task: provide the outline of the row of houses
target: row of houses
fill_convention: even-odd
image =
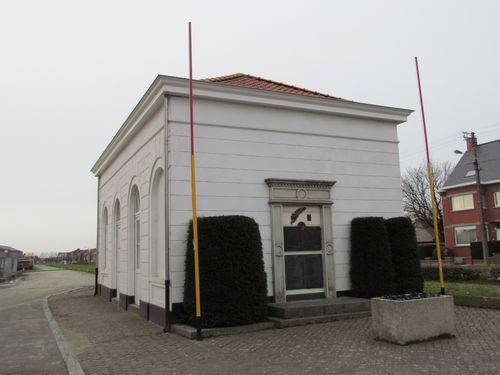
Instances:
[[[96,259],[97,251],[96,247],[91,249],[77,249],[73,251],[69,252],[59,252],[54,260],[55,262],[60,263],[66,264],[73,263],[77,263],[96,264]]]

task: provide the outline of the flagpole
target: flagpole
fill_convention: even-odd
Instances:
[[[191,26],[191,22],[189,22],[189,93],[190,115],[190,129],[191,151],[191,177],[192,199],[193,229],[194,268],[195,278],[195,289],[196,311],[196,319],[197,339],[201,340],[202,336],[201,329],[201,304],[200,291],[199,268],[198,239],[197,213],[196,206],[196,187],[195,164],[194,139],[193,102],[192,64],[192,45]]]
[[[431,163],[430,159],[429,152],[428,142],[424,109],[419,70],[418,61],[417,57],[415,57],[416,70],[419,90],[419,94],[422,118],[424,134],[426,152],[427,162],[427,168],[428,176],[430,184],[431,196],[433,218],[435,239],[437,252],[440,286],[441,294],[445,295],[444,280],[442,266],[440,243],[436,212],[437,208],[435,197],[435,189],[433,179]]]

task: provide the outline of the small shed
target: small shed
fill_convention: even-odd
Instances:
[[[397,125],[406,121],[411,110],[355,102],[246,74],[233,75],[194,81],[194,109],[198,206],[198,216],[229,215],[245,215],[255,219],[260,228],[270,300],[277,302],[314,298],[335,298],[350,290],[350,222],[354,217],[365,216],[392,217],[402,215],[401,183],[398,148]],[[99,289],[108,298],[117,296],[122,306],[136,304],[145,317],[157,321],[166,307],[175,314],[182,306],[187,229],[191,214],[189,99],[189,80],[177,77],[158,76],[91,169],[98,178],[98,245]],[[295,247],[293,232],[298,225],[309,227],[312,241]]]
[[[23,253],[22,251],[13,248],[5,245],[0,245],[0,278],[7,278],[16,274],[17,272],[18,260],[22,257]]]

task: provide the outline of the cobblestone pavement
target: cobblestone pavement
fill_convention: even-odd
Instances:
[[[43,299],[47,296],[59,292],[92,285],[93,279],[92,275],[79,272],[61,270],[56,268],[47,267],[36,265],[36,271],[26,273],[9,284],[2,284],[0,288],[0,374],[31,375],[52,375],[67,374],[66,365],[59,351],[43,309]]]
[[[274,329],[251,333],[207,339],[200,342],[183,338],[173,334],[164,334],[161,327],[143,320],[134,312],[121,310],[114,304],[92,296],[90,290],[51,298],[50,306],[68,342],[77,356],[86,374],[355,374],[403,374],[428,373],[475,374],[500,374],[500,311],[462,307],[455,307],[458,337],[401,346],[375,340],[370,327],[370,319],[366,318],[283,329]]]

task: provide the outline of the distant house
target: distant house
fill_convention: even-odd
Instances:
[[[0,277],[7,278],[17,273],[18,261],[23,255],[23,251],[15,249],[9,246],[0,245]]]
[[[434,228],[425,223],[421,221],[416,221],[415,224],[415,229],[416,233],[417,243],[424,243],[422,244],[430,243],[434,243],[435,241]]]
[[[360,103],[245,74],[194,81],[195,146],[197,151],[198,216],[243,215],[255,218],[261,233],[270,300],[277,302],[314,298],[334,298],[350,290],[350,221],[358,216],[377,216],[392,217],[402,215],[401,184],[399,165],[397,126],[407,120],[411,110]],[[182,307],[187,230],[191,215],[189,103],[189,81],[183,78],[158,76],[91,169],[98,178],[98,243],[99,291],[106,297],[118,296],[121,307],[138,304],[140,311],[150,311],[149,318],[158,322],[165,309],[175,312]],[[285,231],[300,224],[315,227],[318,246],[293,252],[284,239]]]
[[[59,252],[57,253],[56,262],[59,263],[63,263],[65,264],[69,262],[68,259],[68,254],[70,253],[64,252]]]
[[[470,242],[482,241],[482,232],[480,226],[479,208],[474,167],[473,162],[473,139],[467,138],[467,149],[441,189],[446,247],[452,250],[455,257],[471,257]],[[477,145],[477,153],[480,175],[484,209],[484,218],[489,240],[500,240],[500,140]]]

